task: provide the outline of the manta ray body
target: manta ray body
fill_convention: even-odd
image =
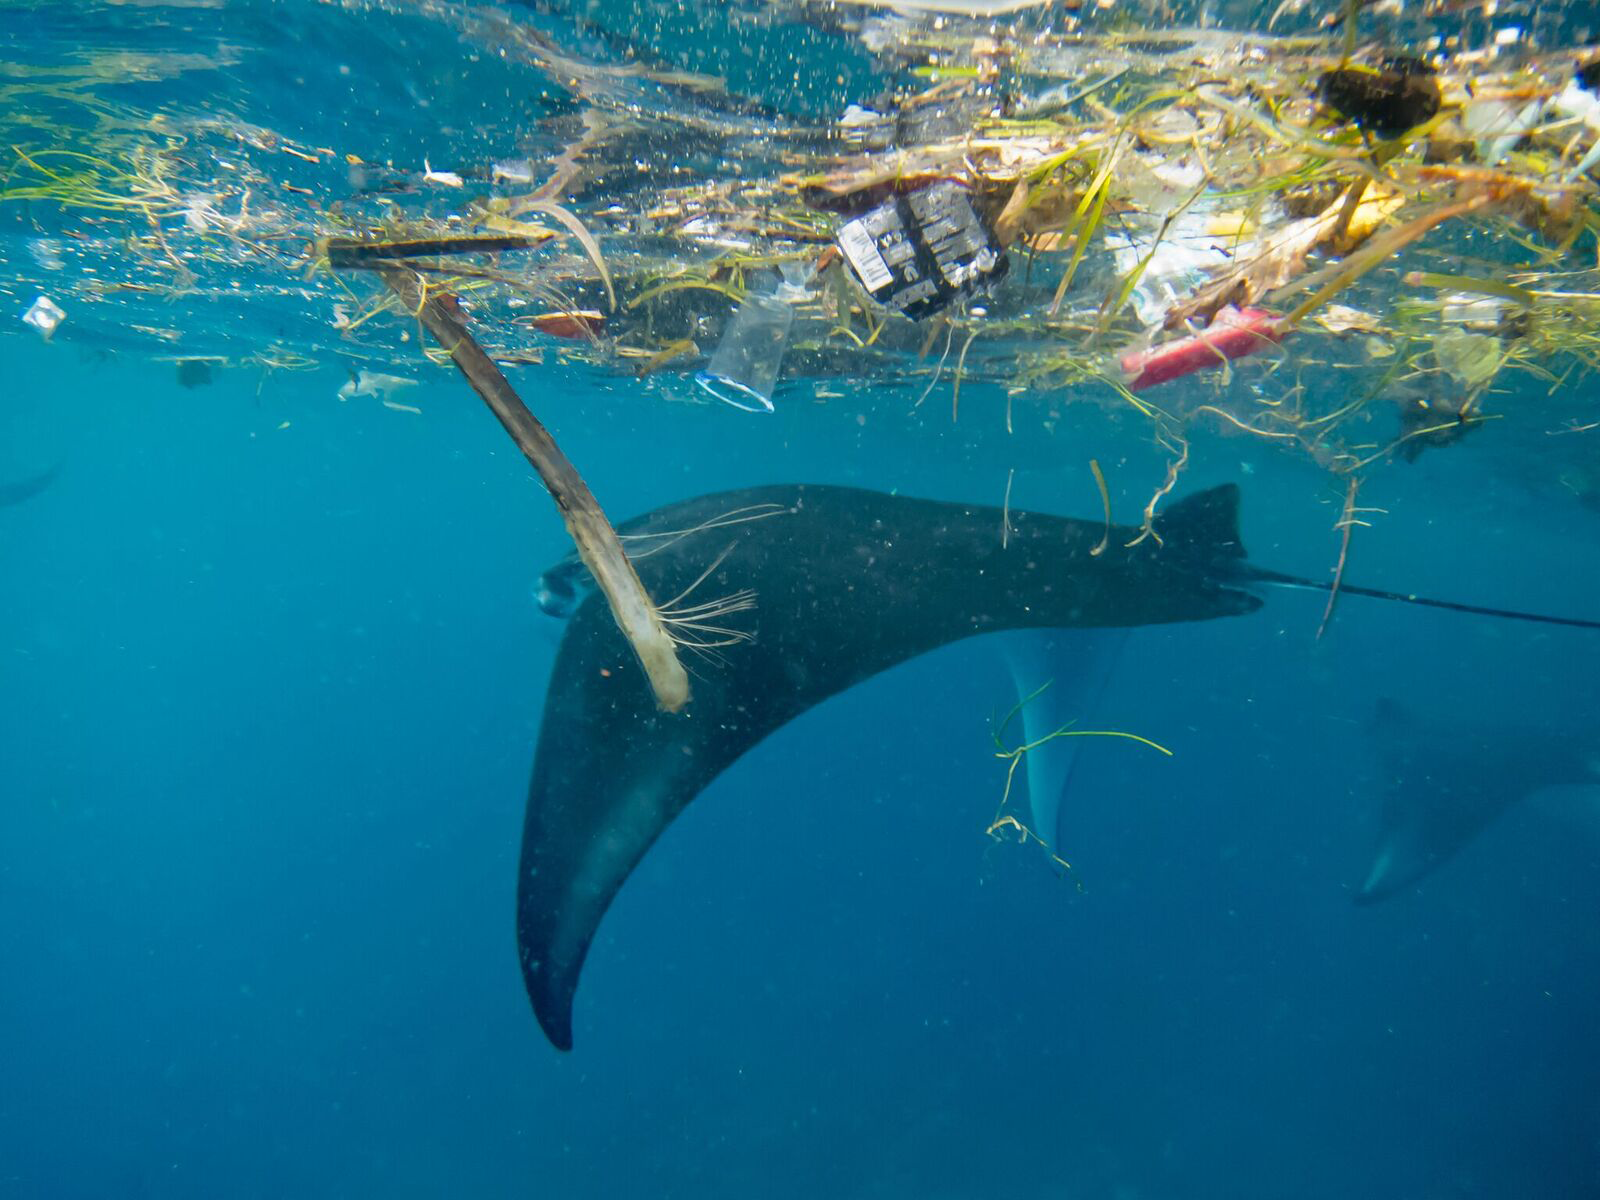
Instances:
[[[684,648],[704,655],[687,708],[671,715],[657,709],[627,642],[575,556],[544,573],[538,594],[545,609],[568,618],[548,690],[524,824],[518,883],[517,936],[524,981],[538,1020],[555,1047],[571,1048],[573,996],[592,938],[619,888],[661,833],[710,782],[759,741],[820,702],[915,656],[972,636],[1017,630],[1003,643],[1018,690],[1025,741],[1033,743],[1093,706],[1130,628],[1252,613],[1263,586],[1328,590],[1333,586],[1248,565],[1237,528],[1238,489],[1220,486],[1173,503],[1150,530],[832,486],[788,484],[721,493],[666,506],[617,528],[642,581]],[[1370,902],[1404,888],[1468,843],[1514,798],[1491,780],[1507,778],[1469,755],[1439,756],[1396,713],[1388,712],[1390,796],[1378,850],[1359,897]],[[1063,738],[1024,758],[1034,831],[1052,842],[1077,739]],[[1527,747],[1526,787],[1593,778],[1593,766],[1557,736]],[[1341,583],[1340,592],[1432,608],[1591,629],[1600,622],[1485,607]]]
[[[1565,731],[1534,728],[1477,727],[1459,722],[1437,722],[1385,699],[1378,704],[1372,728],[1385,781],[1374,852],[1354,899],[1361,904],[1375,903],[1403,893],[1464,850],[1509,809],[1528,798],[1534,806],[1593,830],[1600,792],[1600,755]]]
[[[698,641],[714,659],[699,668],[691,703],[678,715],[658,711],[601,596],[584,594],[573,561],[546,573],[541,600],[571,614],[549,686],[527,808],[519,869],[517,935],[525,983],[537,1017],[554,1046],[570,1049],[573,994],[591,939],[620,886],[660,834],[699,792],[757,742],[818,703],[898,663],[960,639],[1003,630],[1107,629],[1202,620],[1254,612],[1262,600],[1237,582],[1244,553],[1237,531],[1238,491],[1222,486],[1174,503],[1145,538],[1135,528],[983,506],[946,503],[833,486],[779,485],[706,496],[662,508],[618,528],[644,584],[692,645]],[[1036,782],[1035,797],[1056,791],[1065,776]]]

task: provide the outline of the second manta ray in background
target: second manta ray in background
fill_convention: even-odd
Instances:
[[[1376,849],[1355,899],[1367,905],[1404,892],[1464,849],[1504,812],[1521,800],[1592,835],[1600,824],[1600,753],[1594,744],[1537,727],[1509,729],[1502,725],[1475,727],[1457,721],[1429,722],[1388,700],[1379,703],[1373,723],[1385,785]]]
[[[18,505],[42,493],[52,484],[59,471],[59,464],[29,478],[12,482],[0,482],[0,508]]]
[[[538,1021],[555,1047],[570,1049],[572,1003],[581,968],[598,925],[621,885],[659,835],[699,792],[757,742],[823,700],[917,655],[975,635],[1017,629],[1082,631],[1202,620],[1251,613],[1263,603],[1250,584],[1318,587],[1309,581],[1248,567],[1237,529],[1238,491],[1229,484],[1173,503],[1146,538],[1135,528],[983,506],[945,503],[843,487],[791,484],[745,489],[672,504],[617,527],[643,582],[681,643],[710,657],[682,713],[659,712],[601,596],[585,595],[583,569],[570,561],[550,570],[540,584],[541,603],[570,617],[549,684],[526,813],[519,868],[517,935],[524,980]],[[1063,773],[1034,780],[1035,821],[1051,824]],[[1479,612],[1497,611],[1346,586],[1342,591]]]

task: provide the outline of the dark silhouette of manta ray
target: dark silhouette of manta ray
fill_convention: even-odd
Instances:
[[[1374,855],[1354,899],[1368,905],[1412,890],[1417,882],[1450,861],[1521,800],[1545,796],[1542,807],[1593,828],[1595,789],[1600,786],[1600,757],[1593,740],[1571,729],[1548,729],[1533,725],[1514,727],[1473,722],[1442,703],[1442,712],[1417,714],[1387,699],[1379,701],[1371,725],[1383,771],[1384,790]],[[1549,803],[1551,789],[1585,788],[1564,805]]]
[[[60,469],[58,464],[38,474],[22,480],[0,484],[0,508],[21,504],[46,490],[54,481]]]
[[[1232,581],[1245,554],[1237,533],[1238,492],[1233,486],[1218,487],[1173,504],[1155,525],[1160,540],[1133,529],[1028,512],[931,501],[832,486],[780,485],[719,494],[670,505],[619,527],[647,590],[659,600],[675,633],[716,657],[699,671],[690,704],[678,715],[658,711],[601,597],[578,598],[572,563],[547,572],[541,594],[575,603],[549,686],[524,828],[518,890],[518,943],[525,983],[538,1019],[553,1045],[570,1049],[572,1001],[582,964],[602,916],[628,875],[665,828],[710,781],[768,734],[825,699],[916,655],[974,635],[1015,628],[1125,627],[1200,620],[1253,612],[1262,601]]]
[[[644,583],[676,638],[709,658],[682,713],[660,712],[601,596],[588,594],[583,566],[571,557],[541,577],[540,603],[570,619],[549,686],[525,820],[518,887],[518,943],[525,983],[537,1017],[555,1047],[570,1049],[572,1002],[579,974],[597,927],[620,886],[664,829],[709,782],[763,738],[818,703],[900,662],[969,636],[1012,629],[1120,629],[1252,613],[1262,602],[1254,590],[1265,586],[1330,591],[1334,586],[1249,565],[1237,531],[1238,491],[1229,484],[1174,502],[1146,538],[1136,529],[1040,514],[901,497],[848,488],[792,483],[710,495],[665,507],[618,527]],[[1596,630],[1600,621],[1512,611],[1340,583],[1339,593],[1466,613]],[[1039,774],[1035,811],[1049,821],[1070,761]],[[1470,839],[1472,828],[1457,821],[1451,827]],[[1385,890],[1369,880],[1364,899]]]

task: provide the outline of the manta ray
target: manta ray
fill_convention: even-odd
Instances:
[[[1538,728],[1464,727],[1458,722],[1437,725],[1389,700],[1379,702],[1372,724],[1385,783],[1373,858],[1355,895],[1356,903],[1369,904],[1398,895],[1456,856],[1508,810],[1525,800],[1548,813],[1593,831],[1600,818],[1600,751],[1563,732]]]
[[[1089,632],[1247,615],[1263,604],[1258,585],[1328,587],[1248,565],[1237,527],[1238,491],[1228,484],[1174,502],[1149,530],[1037,513],[913,498],[845,487],[787,483],[710,495],[666,506],[617,527],[639,575],[685,650],[704,656],[688,707],[676,714],[658,711],[627,643],[575,557],[541,577],[540,604],[569,619],[550,679],[525,817],[517,891],[517,941],[524,980],[536,1017],[554,1047],[571,1049],[573,995],[594,934],[619,888],[662,832],[709,783],[758,742],[822,701],[915,656],[976,635],[1019,629],[1055,643],[1053,653],[1082,659],[1077,688],[1023,709],[1026,737],[1036,740],[1072,711],[1109,673],[1119,636],[1092,638]],[[1052,838],[1071,756],[1058,753],[1028,762],[1034,827]],[[1499,615],[1522,615],[1347,586],[1345,592]],[[1013,659],[1021,693],[1037,688],[1023,653]]]
[[[35,475],[18,481],[0,484],[0,508],[18,505],[36,496],[46,490],[53,482],[59,471],[59,464]]]

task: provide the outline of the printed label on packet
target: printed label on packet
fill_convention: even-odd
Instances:
[[[838,232],[838,241],[850,264],[869,291],[876,292],[893,284],[894,278],[862,220],[847,222]]]

